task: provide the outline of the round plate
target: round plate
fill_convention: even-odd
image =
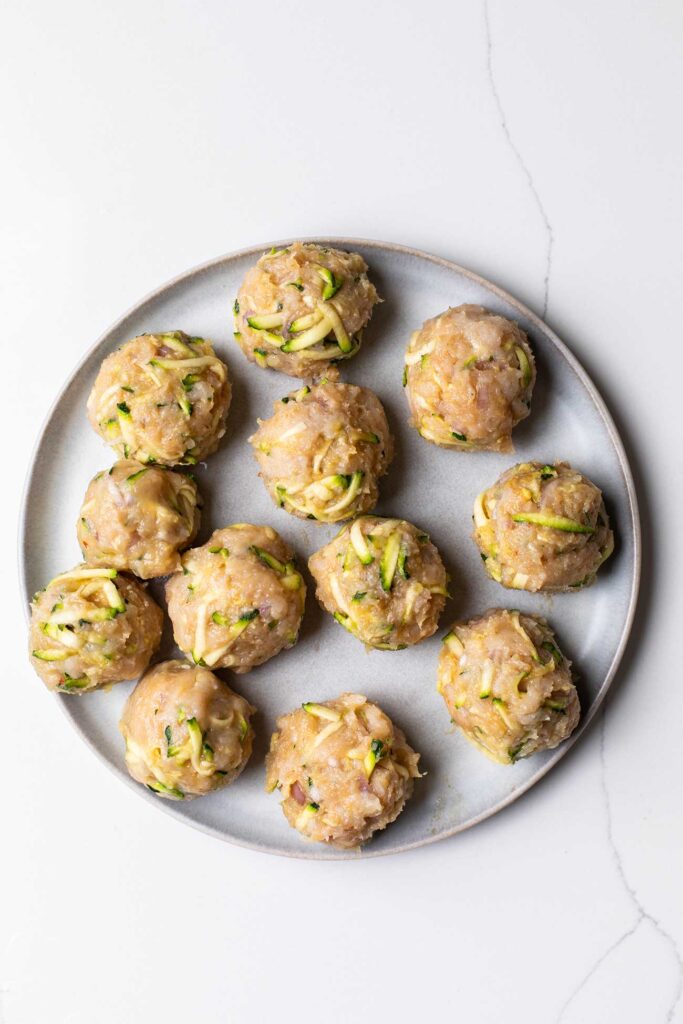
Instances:
[[[575,358],[539,318],[496,286],[447,260],[401,246],[335,237],[322,243],[362,253],[384,302],[375,311],[359,355],[341,367],[344,379],[371,387],[383,401],[397,442],[395,459],[382,484],[378,514],[409,519],[432,536],[452,577],[452,594],[437,636],[402,652],[369,652],[318,606],[310,578],[305,617],[298,645],[244,676],[223,675],[260,710],[255,720],[257,742],[248,768],[232,787],[184,804],[161,800],[127,776],[117,722],[133,683],[83,696],[55,695],[78,733],[104,761],[144,799],[219,838],[264,851],[307,858],[353,858],[397,852],[434,841],[470,827],[511,803],[547,772],[582,734],[604,697],[622,655],[634,613],[640,562],[639,522],[632,476],[621,440],[598,392]],[[294,547],[302,564],[339,529],[298,520],[275,508],[260,481],[248,441],[258,418],[270,416],[273,401],[300,386],[295,379],[248,364],[232,339],[230,308],[244,274],[269,244],[221,257],[181,275],[140,302],[101,337],[76,368],[49,413],[38,440],[27,479],[20,530],[20,570],[27,599],[48,580],[81,560],[74,526],[88,480],[113,460],[110,451],[88,426],[85,403],[103,357],[127,340],[141,333],[179,329],[212,339],[234,382],[227,436],[218,452],[196,470],[205,505],[199,544],[216,528],[239,521],[273,525]],[[348,853],[308,842],[286,824],[276,794],[265,794],[263,760],[277,716],[307,701],[333,698],[345,690],[361,692],[382,705],[421,754],[425,773],[401,816],[361,851]],[[452,728],[443,700],[434,689],[440,638],[455,618],[470,617],[496,605],[544,615],[557,631],[562,648],[574,663],[582,708],[581,726],[563,746],[508,766],[493,764]],[[404,352],[410,334],[427,318],[460,303],[477,303],[519,322],[528,333],[537,358],[538,374],[530,417],[515,430],[515,455],[442,450],[422,440],[407,424],[408,410],[401,384]],[[506,590],[486,577],[470,534],[473,499],[514,461],[570,461],[602,488],[617,540],[616,552],[601,570],[596,584],[584,591],[550,597]],[[167,626],[158,659],[178,656]],[[164,588],[155,581],[150,590],[161,601]]]

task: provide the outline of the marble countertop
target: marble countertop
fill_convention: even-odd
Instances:
[[[6,156],[0,165],[3,229],[0,248],[6,374],[3,527],[10,541],[1,611],[7,637],[3,729],[5,776],[0,933],[0,1024],[133,1024],[173,1020],[250,1024],[270,1019],[345,1024],[380,1015],[394,1021],[458,1019],[476,1024],[649,1024],[683,1021],[683,784],[679,741],[683,701],[677,645],[681,617],[679,521],[683,490],[677,381],[683,370],[678,320],[683,275],[680,104],[683,81],[683,8],[673,3],[437,2],[348,1],[340,5],[119,0],[116,4],[33,2],[8,4],[0,17],[7,46],[0,74]],[[85,348],[138,297],[192,264],[261,240],[315,234],[381,238],[436,252],[482,273],[540,312],[594,376],[624,436],[638,486],[645,538],[642,593],[631,642],[604,712],[574,750],[532,792],[494,818],[451,840],[395,857],[355,863],[313,863],[277,859],[224,845],[150,808],[117,782],[82,745],[25,663],[23,618],[12,551],[22,482],[35,435],[52,397]]]

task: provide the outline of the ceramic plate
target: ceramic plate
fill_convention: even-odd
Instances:
[[[581,366],[550,329],[522,304],[482,278],[446,260],[403,247],[376,242],[332,238],[322,243],[361,252],[384,302],[376,310],[359,355],[341,367],[344,380],[370,386],[383,401],[397,442],[397,456],[382,483],[378,514],[410,519],[433,537],[452,577],[452,596],[435,637],[402,652],[368,652],[316,604],[311,580],[299,644],[244,676],[224,676],[257,707],[255,753],[240,780],[227,789],[184,804],[162,800],[129,779],[123,764],[123,743],[116,724],[132,683],[79,697],[55,695],[79,735],[143,800],[221,839],[273,853],[312,858],[375,856],[404,850],[450,836],[494,814],[521,795],[566,754],[594,716],[614,676],[627,639],[636,600],[640,551],[636,498],[625,451],[605,405]],[[241,520],[272,525],[294,546],[302,566],[339,528],[300,521],[275,508],[258,478],[248,439],[259,417],[270,416],[273,401],[299,386],[292,378],[248,364],[232,339],[231,305],[246,270],[271,243],[225,256],[183,274],[139,303],[99,339],[63,387],[41,431],[27,479],[20,536],[20,564],[26,597],[80,560],[74,525],[88,480],[112,462],[111,452],[87,425],[86,400],[103,357],[134,335],[178,329],[212,339],[234,382],[227,434],[219,451],[196,470],[205,505],[199,544],[216,528]],[[420,753],[425,774],[400,818],[358,853],[340,852],[307,842],[286,824],[276,794],[265,794],[263,760],[277,716],[307,701],[333,698],[345,690],[359,691],[381,704]],[[440,639],[454,618],[473,616],[492,606],[510,606],[547,616],[575,667],[582,708],[581,726],[560,748],[505,767],[492,763],[454,730],[435,686]],[[514,431],[515,455],[442,450],[424,441],[407,425],[408,411],[401,384],[404,352],[410,333],[429,317],[459,303],[478,303],[519,322],[528,334],[537,357],[538,375],[530,417]],[[618,543],[614,555],[601,570],[596,584],[584,591],[550,597],[506,590],[486,577],[470,535],[473,498],[514,461],[569,461],[602,487]],[[167,627],[159,659],[179,656]],[[155,598],[162,599],[162,586],[151,584]]]

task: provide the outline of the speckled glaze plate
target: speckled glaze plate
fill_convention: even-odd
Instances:
[[[566,347],[536,315],[496,286],[447,260],[401,246],[334,237],[316,242],[361,252],[384,302],[375,312],[359,356],[342,366],[342,379],[371,387],[383,401],[396,439],[397,455],[382,485],[378,514],[405,517],[431,534],[452,576],[452,594],[435,637],[409,650],[369,653],[316,604],[311,579],[299,645],[244,676],[223,675],[258,708],[255,751],[243,776],[230,788],[184,804],[164,801],[129,779],[123,765],[123,743],[116,724],[133,683],[83,696],[54,695],[77,732],[93,750],[141,799],[218,838],[271,853],[308,858],[357,858],[398,852],[454,835],[506,807],[542,777],[577,741],[595,714],[612,681],[624,649],[634,613],[639,576],[640,544],[636,497],[627,458],[613,421],[590,379]],[[114,460],[110,451],[88,426],[85,402],[103,357],[136,334],[177,329],[212,339],[233,380],[233,400],[223,445],[196,473],[205,501],[199,544],[216,528],[239,520],[272,525],[294,546],[303,567],[310,553],[328,541],[338,528],[300,521],[274,507],[259,479],[247,440],[258,418],[270,415],[273,401],[298,386],[295,379],[248,364],[232,339],[231,303],[247,270],[270,243],[221,257],[187,272],[141,301],[97,340],[61,390],[41,430],[26,482],[20,537],[20,567],[26,599],[53,576],[81,560],[74,526],[88,480]],[[307,842],[286,824],[277,796],[265,794],[263,760],[277,716],[307,700],[331,699],[344,690],[360,691],[383,706],[422,755],[421,767],[427,772],[399,819],[359,852],[343,852]],[[582,708],[581,725],[559,749],[503,767],[491,762],[454,731],[434,681],[441,637],[454,618],[473,616],[492,606],[515,607],[547,617],[575,667]],[[423,440],[407,425],[408,409],[401,385],[404,352],[410,333],[439,311],[465,302],[478,303],[518,321],[528,333],[537,357],[538,375],[530,417],[515,430],[515,455],[441,450]],[[596,584],[584,591],[551,597],[508,591],[486,577],[471,537],[471,506],[476,495],[514,461],[569,461],[601,486],[617,539],[615,554],[601,570]],[[179,656],[167,626],[158,659]],[[163,605],[163,587],[156,581],[150,588]]]

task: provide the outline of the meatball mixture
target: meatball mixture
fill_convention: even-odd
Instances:
[[[393,441],[384,410],[377,396],[368,389],[349,384],[324,381],[310,388],[305,387],[276,402],[271,419],[259,422],[259,428],[251,440],[262,478],[275,503],[295,516],[325,522],[338,522],[371,510],[378,500],[378,478],[386,472],[393,454]]]
[[[67,693],[80,694],[108,684],[136,678],[144,671],[160,642],[163,617],[161,610],[138,582],[118,574],[116,569],[82,565],[58,576],[34,596],[31,607],[30,642],[31,663],[48,689]]]
[[[495,608],[466,623],[456,623],[444,639],[438,670],[438,689],[444,698],[452,720],[474,744],[495,761],[508,765],[538,751],[556,747],[573,732],[579,721],[580,710],[577,692],[572,682],[570,663],[561,653],[552,630],[542,618]]]
[[[477,450],[512,451],[511,434],[513,427],[528,415],[535,378],[535,361],[526,335],[516,323],[476,305],[461,305],[425,322],[422,328],[412,335],[405,358],[404,383],[411,412],[411,423],[425,439],[441,446],[453,447],[466,451]]]
[[[426,534],[406,521],[365,516],[344,527],[334,539],[310,558],[309,568],[317,584],[316,596],[322,605],[343,626],[366,645],[383,650],[397,650],[420,642],[435,632],[448,595],[447,586],[448,578],[439,553]]]
[[[266,788],[270,792],[278,788],[282,795],[282,809],[289,823],[306,838],[343,848],[357,847],[397,818],[413,790],[413,780],[420,777],[417,765],[420,756],[407,744],[404,735],[378,706],[359,694],[344,693],[338,699],[320,703],[309,703],[279,718],[266,761]]]
[[[562,462],[551,465],[535,462],[519,464],[506,471],[493,486],[476,497],[474,509],[474,539],[479,548],[488,574],[506,587],[534,591],[566,591],[586,586],[593,582],[600,566],[613,552],[614,540],[600,490],[589,479]]]
[[[181,557],[182,571],[170,578],[166,585],[166,595],[176,643],[197,664],[217,668],[229,667],[238,673],[246,672],[296,643],[304,608],[306,587],[296,567],[292,550],[272,528],[247,524],[236,524],[216,531],[205,545],[190,550]]]
[[[94,430],[124,458],[132,458],[144,463],[160,463],[166,465],[193,464],[215,451],[224,433],[231,392],[227,368],[216,356],[209,341],[177,332],[142,335],[131,340],[104,360],[88,400],[88,415]]]
[[[197,534],[200,518],[200,500],[194,479],[180,473],[154,466],[144,466],[132,460],[116,462],[109,470],[98,473],[89,484],[77,523],[77,535],[84,557],[92,565],[127,570],[144,579],[167,575],[180,569],[179,551],[188,546]]]
[[[249,718],[256,710],[208,669],[172,660],[157,665],[144,675],[127,700],[119,726],[125,741],[125,762],[131,776],[162,797],[179,800],[200,796],[228,785],[240,775],[251,755],[253,734]]]
[[[363,329],[370,319],[373,307],[379,300],[375,289],[367,276],[367,265],[360,255],[306,243],[295,242],[286,248],[268,252],[248,271],[234,304],[235,339],[246,356],[252,362],[304,379],[337,376],[335,364],[354,356],[360,348]]]

